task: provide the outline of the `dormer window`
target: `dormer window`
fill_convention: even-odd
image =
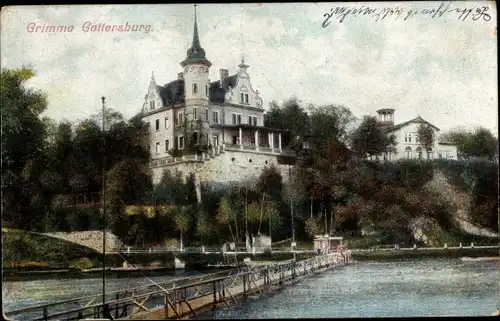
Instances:
[[[197,83],[193,83],[192,88],[192,92],[193,94],[197,94],[198,92]]]
[[[151,101],[150,102],[150,110],[154,110],[155,108],[155,101],[153,100]]]

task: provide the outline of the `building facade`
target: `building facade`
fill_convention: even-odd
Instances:
[[[230,75],[227,69],[219,69],[219,79],[212,81],[209,77],[211,62],[207,59],[205,51],[200,44],[197,21],[195,12],[194,32],[192,46],[188,49],[186,58],[180,64],[184,71],[178,73],[177,79],[162,86],[157,84],[153,73],[142,109],[142,120],[148,124],[150,133],[149,149],[151,153],[151,168],[153,172],[153,182],[157,184],[164,169],[172,169],[184,172],[199,172],[201,180],[225,181],[232,176],[235,180],[242,179],[241,174],[245,177],[260,171],[263,167],[254,164],[279,165],[276,156],[283,154],[282,143],[282,131],[264,127],[264,116],[263,101],[258,91],[253,89],[248,71],[249,66],[242,60],[234,74]],[[249,162],[243,172],[235,175],[230,173],[216,175],[202,175],[209,169],[217,171],[215,167],[229,166],[239,162]],[[215,157],[219,158],[212,164],[206,163]]]
[[[396,139],[396,144],[394,152],[387,152],[378,157],[384,160],[413,159],[420,159],[429,160],[438,158],[441,159],[458,159],[457,150],[456,145],[440,140],[440,130],[439,128],[423,119],[419,116],[408,121],[394,125],[394,109],[381,109],[377,111],[379,123],[383,125],[387,134],[395,135]],[[418,128],[423,124],[433,131],[433,141],[430,147],[424,147],[418,135]]]

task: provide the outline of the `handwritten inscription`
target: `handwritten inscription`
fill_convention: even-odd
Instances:
[[[334,18],[341,23],[349,16],[357,17],[362,16],[372,17],[377,22],[390,18],[395,20],[400,19],[405,21],[417,16],[424,16],[436,19],[446,16],[454,16],[460,21],[464,21],[468,19],[474,21],[480,20],[487,21],[491,21],[491,16],[488,12],[490,6],[480,5],[469,7],[463,7],[461,8],[453,6],[451,2],[441,2],[440,5],[433,8],[413,9],[407,9],[399,6],[379,8],[374,8],[366,5],[356,6],[344,6],[331,8],[331,10],[323,15],[325,19],[322,24],[323,28],[328,27]]]

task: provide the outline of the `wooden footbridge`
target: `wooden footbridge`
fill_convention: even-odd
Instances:
[[[222,304],[227,305],[238,303],[241,297],[264,292],[330,268],[348,263],[348,257],[337,252],[324,255],[320,255],[301,261],[290,260],[268,265],[242,266],[235,269],[199,276],[176,279],[161,283],[152,283],[148,285],[107,294],[104,305],[102,295],[91,296],[31,307],[14,311],[7,312],[6,316],[11,320],[77,320],[93,318],[102,318],[114,320],[121,319],[178,319],[193,316],[208,308],[213,308]]]

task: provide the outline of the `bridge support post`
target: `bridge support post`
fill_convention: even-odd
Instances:
[[[246,296],[247,288],[246,282],[247,276],[245,273],[243,276],[243,292]]]
[[[103,309],[103,317],[109,319],[113,319],[113,318],[110,311],[109,304],[104,304]]]
[[[168,294],[164,294],[164,318],[168,318]]]
[[[213,284],[213,308],[217,307],[216,306],[217,300],[216,292],[217,291],[216,287],[217,289],[216,285],[216,281],[214,281]]]
[[[119,317],[119,307],[117,303],[116,305],[114,317],[114,319],[118,319]],[[119,293],[116,293],[116,301],[120,300],[119,299]]]

